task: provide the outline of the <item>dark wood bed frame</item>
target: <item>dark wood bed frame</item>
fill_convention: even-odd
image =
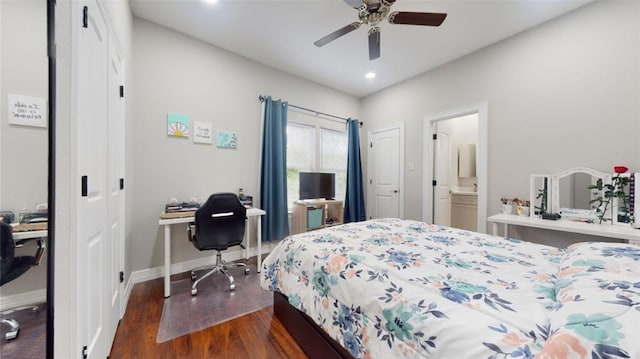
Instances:
[[[305,314],[290,305],[286,296],[274,290],[274,314],[281,322],[307,355],[310,359],[353,359],[350,353],[322,330],[315,322]]]

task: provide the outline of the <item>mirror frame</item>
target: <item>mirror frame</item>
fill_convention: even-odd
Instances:
[[[54,273],[55,263],[54,259],[55,247],[55,168],[56,144],[55,139],[56,125],[56,63],[55,40],[55,4],[56,0],[47,0],[47,46],[48,68],[48,117],[49,121],[48,130],[48,216],[47,243],[48,247],[47,254],[47,281],[46,294],[47,307],[46,330],[46,358],[50,359],[54,359],[54,290],[55,286],[54,279]]]
[[[603,180],[603,184],[610,184],[612,180],[612,175],[608,173],[601,172],[590,168],[584,167],[574,167],[576,168],[571,168],[551,176],[552,183],[552,187],[551,194],[552,198],[551,205],[552,213],[558,213],[560,208],[559,203],[560,192],[559,188],[559,184],[561,179],[576,173],[584,173],[592,176],[593,177],[601,178]]]

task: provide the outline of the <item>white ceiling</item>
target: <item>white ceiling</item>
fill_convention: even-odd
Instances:
[[[368,60],[367,24],[321,48],[312,45],[314,41],[352,22],[357,21],[357,12],[341,0],[220,0],[215,5],[198,0],[130,0],[134,15],[189,35],[253,60],[358,97],[362,97],[419,74],[575,9],[594,0],[449,0],[443,1],[397,0],[390,11],[444,12],[449,15],[440,27],[431,27],[391,24],[386,21],[381,22],[381,57],[372,61]],[[373,79],[365,79],[364,74],[372,70],[378,75]]]

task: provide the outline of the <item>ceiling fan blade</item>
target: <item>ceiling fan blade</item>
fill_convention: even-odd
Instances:
[[[344,2],[348,4],[351,7],[355,9],[359,9],[361,7],[365,4],[363,0],[344,0]]]
[[[388,19],[389,22],[395,24],[415,25],[432,26],[440,26],[446,18],[447,14],[445,13],[433,13],[411,12],[396,11],[389,14]]]
[[[369,59],[372,60],[377,59],[380,55],[380,27],[373,27],[368,31],[369,53]]]
[[[321,47],[334,40],[342,36],[359,28],[361,24],[360,22],[354,22],[350,24],[316,41],[314,43],[317,47]]]

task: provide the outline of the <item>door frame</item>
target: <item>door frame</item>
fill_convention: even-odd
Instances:
[[[404,182],[405,142],[405,137],[404,133],[405,126],[404,122],[399,123],[384,127],[368,130],[367,135],[367,187],[367,193],[366,197],[367,199],[366,210],[370,217],[373,200],[373,192],[371,188],[372,182],[372,167],[371,163],[372,159],[372,147],[371,143],[373,134],[398,129],[399,131],[399,169],[398,188],[399,192],[398,199],[398,218],[404,218],[404,194],[405,186]]]
[[[478,140],[477,145],[478,161],[477,160],[478,197],[477,231],[481,233],[487,233],[486,229],[488,184],[488,102],[483,102],[464,107],[457,108],[438,113],[428,114],[423,117],[423,202],[423,221],[427,223],[432,223],[433,213],[433,171],[432,164],[434,153],[433,137],[435,124],[436,122],[477,113],[478,117]]]

